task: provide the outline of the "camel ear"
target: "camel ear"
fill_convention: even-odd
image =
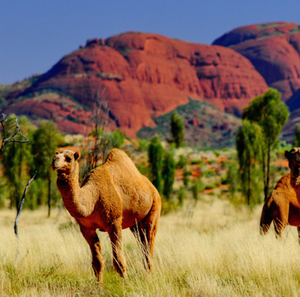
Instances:
[[[74,153],[74,159],[77,160],[80,158],[80,152],[78,151]]]
[[[295,153],[293,148],[291,151],[285,151],[285,157],[289,160],[292,158],[294,153]]]
[[[286,149],[285,154],[285,156],[288,160],[289,156],[289,153]]]

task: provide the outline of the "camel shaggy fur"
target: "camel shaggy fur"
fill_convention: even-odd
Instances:
[[[300,204],[295,191],[290,182],[290,174],[284,174],[280,179],[271,194],[265,202],[262,211],[260,222],[260,228],[261,234],[267,233],[269,229],[273,220],[276,236],[281,237],[286,225],[296,226],[298,231],[298,237],[300,243]]]
[[[92,255],[92,265],[95,274],[101,285],[103,281],[104,260],[102,255],[100,243],[97,235],[96,230],[104,231],[108,233],[111,241],[113,254],[113,261],[115,269],[122,277],[126,277],[126,263],[122,248],[122,229],[129,228],[140,242],[144,251],[147,265],[150,272],[152,268],[153,249],[159,221],[161,209],[161,199],[159,194],[156,189],[148,179],[140,173],[126,153],[117,149],[111,150],[106,159],[105,164],[92,170],[85,179],[80,188],[79,181],[79,167],[78,160],[81,154],[68,150],[57,152],[52,161],[52,169],[57,172],[57,186],[62,196],[65,207],[78,223],[83,236],[89,244]]]

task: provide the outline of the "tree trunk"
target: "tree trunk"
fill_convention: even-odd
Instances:
[[[267,187],[267,181],[266,176],[267,178],[266,169],[266,165],[265,152],[263,147],[262,152],[262,167],[263,173],[264,189],[264,201],[266,201],[267,197],[268,188]]]
[[[249,161],[248,167],[248,171],[247,182],[248,186],[247,193],[247,205],[250,206],[250,202],[251,190],[251,164]]]
[[[48,217],[50,217],[51,213],[51,180],[50,173],[48,173],[48,178],[47,176],[48,182]]]
[[[265,197],[265,201],[267,200],[269,193],[270,174],[270,168],[271,150],[270,145],[268,145],[267,158],[266,171],[265,182],[264,193]]]

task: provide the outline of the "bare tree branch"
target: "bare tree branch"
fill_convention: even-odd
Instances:
[[[18,222],[22,209],[25,199],[25,196],[27,192],[28,188],[30,184],[34,179],[37,173],[37,171],[36,171],[25,187],[23,195],[20,201],[20,206],[18,211],[17,216],[15,220],[14,227],[14,231],[18,239],[19,239],[18,230]]]
[[[16,255],[15,262],[14,266],[16,267],[18,262],[20,251],[20,240],[18,232],[18,222],[22,209],[25,200],[25,196],[27,192],[28,188],[30,184],[34,179],[37,173],[37,171],[36,171],[25,187],[23,195],[20,202],[20,206],[15,220],[14,227],[14,231],[17,237],[18,241],[18,246]]]
[[[3,112],[0,116],[0,122],[2,129],[2,142],[0,148],[0,155],[3,153],[4,147],[7,143],[12,142],[25,143],[29,141],[27,137],[21,132],[21,129],[18,122],[18,118],[14,118],[11,123],[10,121],[11,119],[7,117]],[[20,135],[21,139],[16,139],[15,137]]]
[[[86,154],[86,158],[84,161],[82,173],[82,178],[84,178],[90,171],[96,167],[100,160],[104,162],[109,149],[110,149],[109,132],[109,114],[109,110],[108,101],[105,92],[107,90],[99,88],[93,102],[93,115],[92,119],[93,129],[90,134],[93,138],[92,143],[87,143],[86,146],[87,153]]]

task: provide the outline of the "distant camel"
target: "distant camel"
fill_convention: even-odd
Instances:
[[[260,223],[260,228],[261,234],[267,233],[273,220],[276,236],[281,237],[286,225],[296,226],[298,231],[298,237],[300,243],[300,204],[297,198],[296,193],[290,182],[290,174],[284,174],[280,179],[271,194],[266,201],[263,207]]]
[[[92,255],[92,266],[99,283],[103,283],[104,260],[102,255],[100,243],[96,233],[96,229],[107,232],[110,237],[113,253],[113,261],[115,269],[122,277],[126,277],[126,263],[122,248],[122,229],[129,228],[140,242],[144,251],[149,271],[152,269],[153,251],[154,243],[157,232],[161,208],[161,199],[159,194],[156,189],[148,179],[139,172],[129,157],[122,151],[114,148],[108,155],[106,159],[105,164],[92,170],[83,182],[81,188],[79,185],[79,167],[78,160],[80,156],[79,152],[75,152],[68,150],[57,152],[52,161],[52,169],[57,172],[57,186],[62,196],[64,204],[69,212],[76,220],[84,237],[88,243],[90,247]]]

